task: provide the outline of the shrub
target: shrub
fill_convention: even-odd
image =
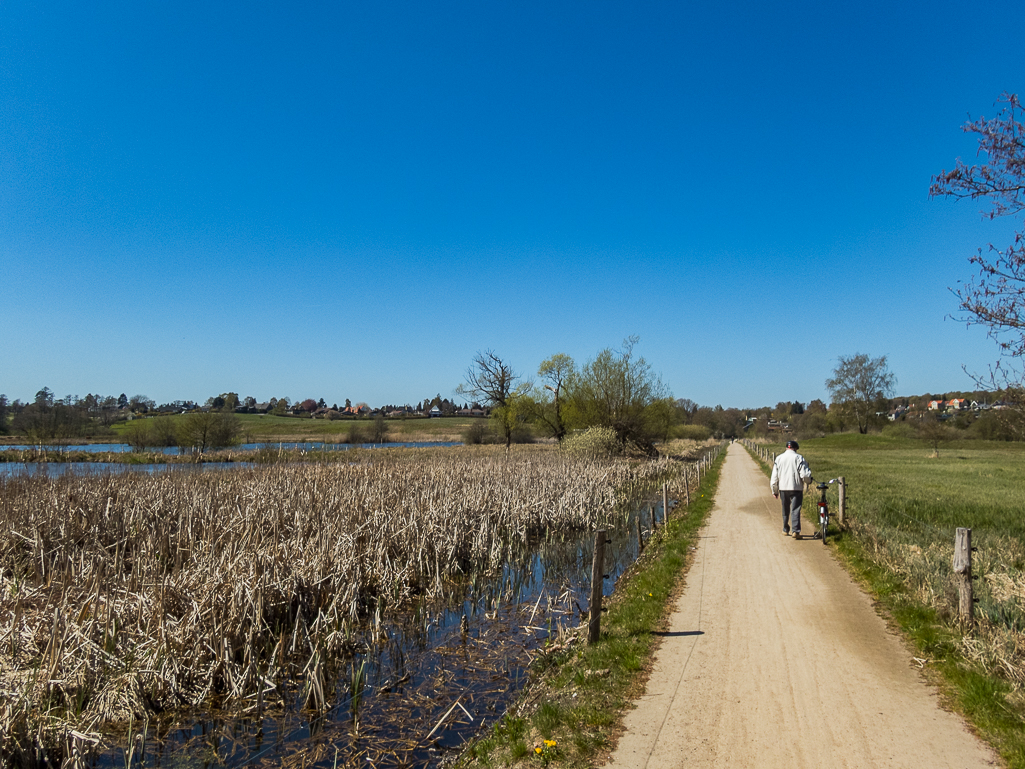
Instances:
[[[671,432],[673,438],[698,441],[703,441],[709,439],[712,435],[711,431],[708,427],[701,425],[691,424],[689,425],[679,425],[674,427]]]
[[[572,454],[593,457],[604,457],[617,455],[622,452],[623,446],[619,439],[615,430],[609,427],[591,427],[584,431],[566,437],[561,444],[563,450]]]
[[[918,429],[913,425],[906,422],[895,422],[895,423],[884,426],[881,431],[884,436],[892,438],[910,439],[918,437]]]
[[[176,433],[178,445],[192,449],[201,453],[211,448],[220,448],[235,445],[239,442],[242,430],[240,422],[234,413],[211,412],[195,412],[185,415],[176,425]]]
[[[373,418],[370,429],[370,435],[372,443],[383,443],[387,440],[388,427],[382,414],[378,413]]]
[[[370,442],[370,437],[369,432],[363,424],[353,422],[349,428],[348,434],[343,442],[351,444],[362,444]]]
[[[536,440],[534,434],[529,425],[519,424],[512,429],[511,434],[511,443],[526,444],[532,443]]]
[[[154,445],[154,441],[153,432],[149,420],[133,420],[125,429],[123,433],[123,437],[126,443],[135,451],[142,451]]]
[[[488,442],[489,433],[487,423],[482,420],[471,423],[463,432],[462,436],[464,444],[471,445],[479,445]]]

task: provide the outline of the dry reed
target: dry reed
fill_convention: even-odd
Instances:
[[[546,531],[597,527],[612,515],[626,486],[666,476],[672,463],[581,459],[550,451],[491,452],[450,450],[363,455],[357,464],[277,465],[202,473],[11,479],[0,482],[0,756],[12,758],[48,744],[61,752],[86,750],[105,723],[147,718],[156,712],[206,703],[261,710],[282,705],[284,681],[301,681],[306,708],[325,709],[325,668],[353,651],[354,624],[377,609],[435,596],[455,577],[499,569],[513,550]]]

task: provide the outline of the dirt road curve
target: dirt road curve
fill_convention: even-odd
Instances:
[[[818,540],[784,538],[778,504],[769,493],[767,480],[741,445],[730,446],[715,505],[661,649],[645,694],[626,718],[626,731],[610,761],[613,768],[662,769],[669,767],[998,767],[997,756],[969,732],[961,719],[941,709],[936,694],[923,682],[907,649],[890,633],[865,596]],[[804,533],[813,534],[814,500],[805,499]]]

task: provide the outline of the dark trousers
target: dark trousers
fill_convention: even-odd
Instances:
[[[800,515],[803,502],[803,491],[784,491],[780,490],[780,497],[782,504],[783,528],[790,531],[799,532],[801,528],[801,524]]]

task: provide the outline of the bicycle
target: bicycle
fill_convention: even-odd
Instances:
[[[838,482],[840,478],[835,478],[825,482],[818,483],[816,487],[821,493],[821,497],[818,503],[820,527],[820,532],[818,535],[821,539],[824,545],[826,544],[827,531],[829,523],[829,511],[826,496],[828,486]]]

